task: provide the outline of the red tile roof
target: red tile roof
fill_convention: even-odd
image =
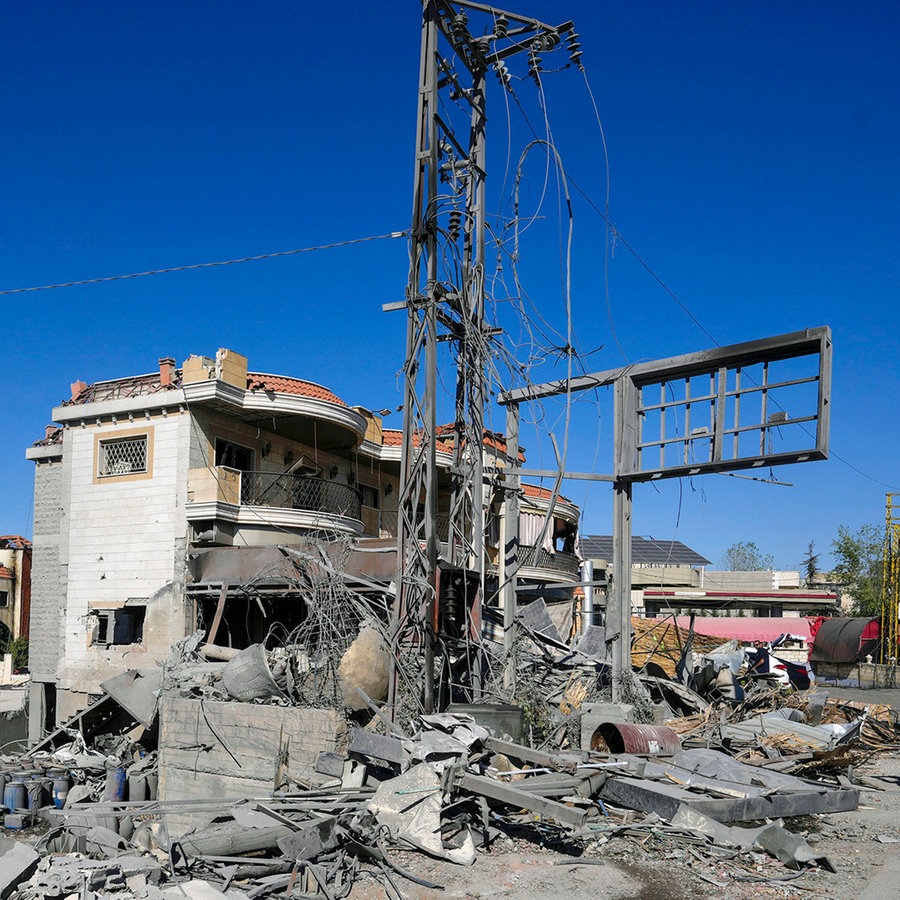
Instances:
[[[496,432],[492,432],[485,429],[483,442],[485,446],[495,449],[502,453],[507,454],[507,443],[505,435]],[[518,453],[518,459],[521,463],[525,461],[525,456],[524,449],[519,446]]]
[[[174,389],[181,386],[177,384],[162,385],[159,371],[150,374],[127,377],[86,385],[82,382],[73,383],[73,392],[77,390],[69,400],[63,401],[62,406],[78,405],[114,399],[145,395]]]
[[[15,576],[12,570],[4,566],[0,566],[0,579],[13,580]]]
[[[298,395],[333,403],[342,406],[348,405],[330,390],[325,387],[312,382],[290,377],[260,373],[248,373],[247,382],[247,390],[259,390]]]
[[[483,445],[505,454],[507,451],[506,436],[501,433],[484,428],[483,431]],[[436,426],[436,435],[439,437],[446,437],[455,443],[456,435],[456,425],[453,423],[447,423]],[[525,457],[524,448],[519,447],[518,458],[520,462],[525,462]]]
[[[382,442],[383,446],[402,446],[402,431],[391,429],[382,429]],[[444,453],[453,454],[453,446],[444,441],[436,440],[436,449]],[[420,436],[415,434],[413,440],[414,446],[420,446]]]
[[[36,447],[45,446],[51,446],[63,443],[63,428],[57,427],[51,430],[48,429],[48,434],[42,439],[35,442],[32,446]]]
[[[19,535],[0,535],[0,545],[6,549],[28,549],[32,547],[31,541]]]
[[[527,483],[523,483],[522,486],[525,496],[546,500],[550,500],[552,496],[552,491],[534,484]],[[557,498],[562,502],[570,504],[573,502],[560,494]]]

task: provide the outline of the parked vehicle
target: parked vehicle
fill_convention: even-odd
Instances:
[[[754,679],[766,678],[786,688],[791,687],[797,690],[807,690],[814,684],[815,678],[813,671],[808,662],[800,662],[790,661],[769,653],[769,672],[764,674],[751,675]],[[748,667],[752,665],[756,657],[756,651],[748,646],[745,650]]]
[[[783,677],[789,684],[797,690],[806,690],[810,688],[815,680],[813,671],[808,662],[802,663],[788,661],[774,656],[770,656],[770,669],[773,673]]]

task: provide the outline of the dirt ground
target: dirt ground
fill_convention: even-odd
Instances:
[[[404,896],[432,900],[440,898],[528,898],[532,900],[572,900],[576,898],[608,898],[614,900],[680,900],[684,898],[723,898],[749,900],[763,897],[880,900],[900,897],[900,753],[881,753],[862,765],[855,773],[875,780],[884,790],[863,789],[859,808],[853,812],[807,817],[786,822],[790,830],[802,834],[815,850],[828,858],[836,871],[808,867],[798,875],[762,853],[718,860],[690,845],[653,838],[613,837],[605,843],[594,842],[582,847],[555,841],[552,833],[505,837],[495,842],[490,852],[479,851],[475,864],[468,869],[413,853],[396,852],[391,855],[399,865],[423,879],[442,885],[442,891],[419,886],[398,876],[395,883]],[[900,706],[900,689],[826,688],[831,697]],[[386,896],[381,886],[359,884],[350,895],[353,900],[378,900]]]

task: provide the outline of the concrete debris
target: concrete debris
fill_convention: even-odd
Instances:
[[[12,839],[0,837],[0,900],[6,900],[18,886],[31,877],[36,870],[40,859],[36,851],[28,846]]]
[[[148,728],[152,725],[157,713],[159,691],[162,683],[162,672],[159,668],[145,671],[130,670],[101,683],[101,688],[105,691],[122,707],[134,716],[139,723]]]
[[[290,558],[316,588],[314,628],[299,628],[278,646],[214,647],[210,662],[200,632],[177,644],[170,659],[153,671],[129,672],[104,682],[102,699],[24,755],[0,757],[7,827],[26,828],[41,819],[50,826],[42,837],[0,842],[0,899],[29,900],[67,896],[193,897],[346,896],[359,878],[377,878],[390,896],[401,895],[400,882],[438,888],[398,865],[395,850],[411,850],[468,866],[501,835],[527,832],[569,844],[573,857],[612,840],[659,840],[672,860],[685,851],[716,864],[708,879],[724,887],[723,872],[743,859],[756,870],[832,870],[830,861],[792,828],[792,819],[858,808],[861,785],[853,766],[874,752],[900,749],[900,731],[889,708],[837,703],[820,692],[787,694],[767,683],[750,684],[741,699],[711,679],[702,693],[659,669],[631,680],[627,704],[609,703],[604,630],[592,626],[574,651],[562,644],[541,601],[525,608],[522,619],[526,636],[515,664],[520,693],[503,693],[488,673],[505,671],[495,647],[484,646],[482,703],[472,703],[472,693],[446,691],[433,714],[386,707],[389,648],[386,631],[344,586],[336,586],[329,566],[301,555]],[[733,676],[734,652],[710,653],[700,662]],[[899,840],[887,833],[872,839],[887,844]]]

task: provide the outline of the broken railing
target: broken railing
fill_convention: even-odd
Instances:
[[[315,476],[257,471],[242,471],[241,476],[241,503],[245,505],[271,507],[322,512],[359,519],[361,515],[361,496],[357,488],[323,479]]]

